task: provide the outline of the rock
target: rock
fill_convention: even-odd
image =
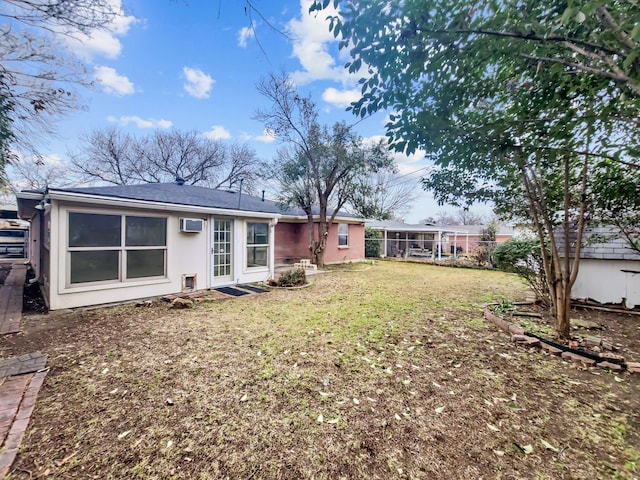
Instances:
[[[576,328],[595,329],[602,329],[601,325],[595,322],[589,320],[579,319],[570,319],[570,323],[572,327]]]
[[[624,360],[624,356],[610,352],[604,352],[600,354],[600,357],[605,360],[612,360],[620,363],[625,361]]]
[[[181,309],[193,308],[193,302],[191,299],[179,298],[175,298],[171,303],[172,308]]]
[[[594,366],[596,363],[596,361],[592,359],[570,352],[562,352],[561,357],[565,360],[584,364],[586,366]]]
[[[602,343],[602,338],[597,336],[584,335],[584,341],[587,345],[594,346],[600,346]]]
[[[613,363],[606,361],[604,361],[602,362],[597,363],[597,366],[603,368],[607,368],[614,371],[620,371],[624,369],[621,365]]]

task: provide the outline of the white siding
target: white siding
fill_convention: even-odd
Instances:
[[[608,260],[583,258],[580,263],[579,274],[572,290],[572,298],[577,299],[591,299],[601,303],[619,304],[623,302],[628,309],[640,305],[640,260]]]

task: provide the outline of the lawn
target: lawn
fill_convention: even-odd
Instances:
[[[394,479],[635,478],[640,472],[640,383],[637,376],[590,370],[512,344],[508,336],[482,319],[482,303],[523,298],[525,289],[516,277],[496,272],[391,262],[379,262],[343,271],[339,269],[312,277],[312,287],[296,290],[274,290],[267,293],[201,303],[188,310],[173,310],[162,302],[149,307],[124,306],[27,318],[24,335],[2,339],[2,357],[37,350],[48,354],[51,367],[10,478],[275,479]]]

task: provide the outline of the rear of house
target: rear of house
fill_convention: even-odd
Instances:
[[[18,195],[20,217],[30,221],[32,235],[29,244],[29,254],[31,265],[51,310],[111,303],[246,283],[261,282],[273,278],[277,250],[308,258],[308,239],[303,248],[287,238],[299,218],[298,212],[283,212],[275,202],[235,192],[191,186],[179,183],[57,189],[50,188],[45,191],[25,191]],[[276,226],[285,216],[292,223],[283,225],[280,233],[276,234]],[[353,257],[364,258],[363,247],[361,252]],[[282,240],[278,248],[277,237]]]

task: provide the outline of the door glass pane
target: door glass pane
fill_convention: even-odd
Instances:
[[[142,217],[126,216],[126,246],[166,246],[166,219],[154,217]]]
[[[214,277],[227,277],[232,275],[232,238],[231,234],[232,224],[231,220],[214,220],[214,230],[213,235],[214,239],[213,248],[213,271]]]
[[[112,280],[117,280],[119,277],[119,251],[115,250],[108,250],[106,251],[80,251],[70,252],[70,281],[72,284],[79,283]]]
[[[105,215],[99,214],[77,213],[69,212],[69,247],[98,247],[121,246],[121,215]]]
[[[161,276],[165,275],[165,249],[152,250],[129,250],[126,252],[127,258],[127,279],[135,278]]]

